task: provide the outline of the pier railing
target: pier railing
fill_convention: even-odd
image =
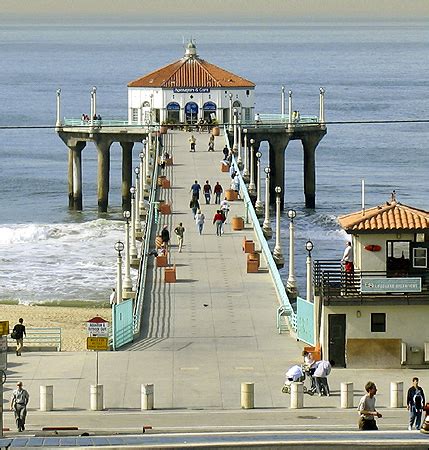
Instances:
[[[270,249],[264,235],[245,183],[242,177],[237,162],[233,156],[232,162],[239,177],[240,183],[240,194],[244,202],[246,213],[246,222],[250,221],[253,226],[255,234],[260,244],[262,253],[267,263],[268,270],[273,281],[275,289],[277,293],[278,299],[282,307],[282,315],[287,317],[290,330],[296,333],[297,325],[296,315],[289,301],[284,285],[277,267],[274,260]],[[231,149],[227,134],[225,129],[224,137],[227,147]]]

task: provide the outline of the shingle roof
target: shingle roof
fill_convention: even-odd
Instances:
[[[339,223],[348,233],[367,232],[371,232],[403,230],[420,231],[429,229],[429,212],[411,207],[400,203],[394,200],[383,205],[367,209],[363,213],[361,211],[345,215],[339,217]]]
[[[127,87],[158,87],[163,88],[186,87],[227,87],[225,88],[238,87],[252,88],[256,85],[248,80],[223,69],[197,57],[186,57],[167,65],[129,83]]]

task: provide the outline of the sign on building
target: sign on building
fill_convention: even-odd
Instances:
[[[366,277],[361,279],[361,294],[374,293],[412,293],[421,292],[421,278],[369,278]]]
[[[106,320],[98,316],[97,316],[87,321],[87,330],[90,337],[107,337],[109,334],[109,322]]]

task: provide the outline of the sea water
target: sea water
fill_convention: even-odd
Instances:
[[[56,89],[62,88],[62,116],[77,118],[90,110],[90,88],[97,85],[97,110],[105,118],[127,118],[127,82],[180,58],[183,54],[183,38],[195,37],[199,56],[256,83],[256,112],[279,113],[281,84],[293,91],[294,108],[304,115],[318,115],[319,87],[326,88],[326,121],[408,120],[429,119],[428,75],[429,71],[429,28],[423,23],[372,23],[320,24],[288,23],[281,26],[231,24],[219,25],[148,26],[108,25],[87,26],[21,25],[3,26],[0,30],[0,125],[54,125]],[[83,153],[84,212],[68,211],[67,180],[67,149],[52,129],[0,129],[0,300],[15,299],[25,303],[55,300],[102,300],[107,298],[115,279],[115,242],[123,237],[120,184],[121,165],[119,144],[112,145],[110,202],[109,212],[100,218],[96,206],[96,151],[90,143]],[[347,236],[338,225],[337,216],[361,209],[361,178],[366,180],[366,207],[385,203],[395,188],[399,202],[428,210],[428,156],[429,128],[427,122],[398,124],[328,124],[328,133],[316,149],[316,210],[305,210],[303,190],[303,152],[299,141],[293,141],[287,146],[285,209],[296,209],[296,268],[300,290],[305,288],[305,243],[308,238],[314,242],[314,259],[340,259]],[[282,243],[285,256],[288,250],[288,221],[285,215],[282,220]],[[136,144],[133,157],[136,165],[140,148]],[[266,148],[263,144],[263,166],[267,165]],[[286,267],[281,277],[288,278]]]

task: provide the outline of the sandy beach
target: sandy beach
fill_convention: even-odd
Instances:
[[[108,307],[80,307],[46,306],[8,305],[0,304],[0,321],[9,320],[10,332],[21,316],[24,320],[24,324],[27,328],[36,327],[60,327],[62,332],[62,351],[86,351],[86,339],[87,335],[86,322],[96,316],[100,316],[111,323],[111,309]]]

